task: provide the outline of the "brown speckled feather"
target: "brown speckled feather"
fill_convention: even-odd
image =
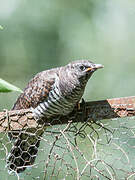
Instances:
[[[55,69],[51,69],[53,70],[44,71],[39,73],[29,82],[27,86],[24,90],[24,91],[18,98],[12,109],[13,110],[26,109],[32,107],[34,108],[38,106],[37,105],[45,100],[48,96],[49,92],[50,92],[55,81],[55,77],[54,73],[56,73]]]

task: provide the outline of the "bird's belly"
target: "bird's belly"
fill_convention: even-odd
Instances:
[[[37,118],[44,117],[51,117],[57,115],[66,115],[70,113],[74,108],[76,104],[81,98],[83,94],[83,88],[77,87],[77,88],[73,90],[65,96],[61,94],[58,87],[56,85],[53,90],[49,92],[48,98],[46,98],[43,102],[39,103],[39,104],[34,110],[34,114]]]
[[[47,118],[52,116],[59,115],[66,115],[70,113],[73,109],[76,103],[75,104],[75,100],[74,103],[69,101],[64,98],[62,98],[53,100],[48,99],[45,101],[41,103],[33,110],[34,114],[37,118],[43,117],[47,117]]]

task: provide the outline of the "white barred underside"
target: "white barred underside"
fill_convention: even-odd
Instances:
[[[69,113],[73,110],[74,106],[74,103],[73,102],[69,102],[66,98],[62,96],[57,83],[55,83],[47,98],[34,109],[33,110],[34,116],[38,118],[45,117],[43,116],[48,117],[50,117],[56,115],[65,115]]]

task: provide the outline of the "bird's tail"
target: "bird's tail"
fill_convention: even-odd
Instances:
[[[26,168],[34,164],[37,154],[40,143],[41,137],[44,132],[45,129],[43,128],[39,130],[33,128],[32,132],[20,132],[20,133],[16,140],[14,141],[13,146],[8,156],[7,161],[7,166],[9,170],[9,172],[14,172],[19,173],[23,172]]]

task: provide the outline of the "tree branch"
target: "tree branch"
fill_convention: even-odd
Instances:
[[[39,128],[43,126],[43,124],[46,125],[55,125],[68,123],[69,121],[76,122],[83,122],[89,119],[89,121],[95,121],[105,119],[118,118],[130,116],[135,116],[135,95],[131,97],[117,98],[91,102],[81,103],[80,105],[80,109],[75,108],[73,112],[68,115],[69,116],[56,117],[49,119],[43,119],[39,122],[37,122],[34,118],[30,109],[24,109],[20,110],[8,111],[0,112],[0,132],[1,132],[8,131],[6,132],[13,131],[22,130],[35,128]]]

